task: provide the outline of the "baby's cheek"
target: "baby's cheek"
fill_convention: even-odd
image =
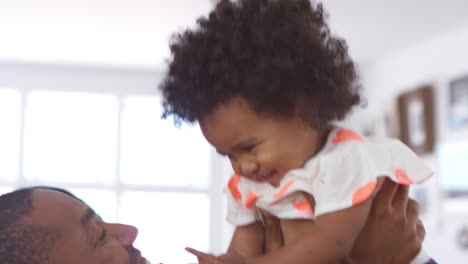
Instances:
[[[239,168],[236,163],[237,162],[235,162],[232,160],[230,160],[230,163],[233,170],[236,174],[241,175]]]
[[[256,152],[256,159],[260,166],[266,166],[270,167],[275,164],[277,163],[277,159],[278,154],[276,151],[272,150],[267,150],[263,151],[259,151],[257,154]]]
[[[283,153],[279,150],[277,151],[271,151],[265,152],[261,155],[258,156],[258,160],[260,164],[261,167],[272,170],[273,169],[277,171],[277,172],[284,173],[287,169],[288,171],[288,166],[289,160],[288,155],[282,155],[285,153]]]

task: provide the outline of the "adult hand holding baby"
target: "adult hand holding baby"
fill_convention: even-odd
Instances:
[[[380,188],[374,197],[372,206],[368,220],[364,228],[355,243],[350,257],[353,263],[365,264],[378,263],[384,264],[397,263],[409,263],[419,251],[425,236],[425,230],[423,225],[419,218],[419,205],[413,200],[408,197],[409,186],[405,185],[399,185],[390,180],[385,179],[380,183]]]

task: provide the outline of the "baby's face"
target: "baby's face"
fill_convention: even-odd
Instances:
[[[245,100],[240,98],[235,98],[220,106],[200,120],[201,129],[208,142],[213,145],[220,154],[229,157],[233,168],[236,173],[256,181],[267,182],[277,187],[285,173],[292,169],[302,167],[306,161],[316,153],[321,145],[319,132],[308,125],[299,117],[287,119],[274,118],[265,114],[257,114]]]

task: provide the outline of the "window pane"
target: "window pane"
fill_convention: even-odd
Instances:
[[[0,195],[5,194],[14,190],[13,187],[7,187],[3,186],[1,187],[0,188]]]
[[[135,246],[141,250],[143,255],[153,263],[192,263],[196,262],[196,258],[184,250],[185,247],[190,246],[200,250],[209,251],[209,201],[207,195],[201,194],[165,193],[133,192],[127,192],[122,194],[119,216],[119,222],[135,225],[139,230],[139,234]]]
[[[94,94],[55,92],[34,92],[29,95],[25,115],[24,174],[27,179],[37,179],[42,181],[67,182],[110,183],[115,178],[117,134],[118,124],[118,99],[113,96]]]
[[[0,164],[0,182],[11,182],[17,177],[19,164],[18,164],[20,140],[21,100],[20,93],[16,91],[8,89],[0,89]]]
[[[440,158],[440,180],[442,188],[452,194],[463,193],[468,194],[468,179],[467,175],[468,167],[468,141],[457,141],[450,143],[444,143],[440,144],[439,152]]]
[[[122,116],[121,166],[121,178],[123,182],[131,184],[182,185],[207,186],[209,178],[209,158],[210,148],[203,137],[198,126],[191,127],[185,124],[180,128],[176,128],[172,120],[160,120],[161,113],[160,102],[156,97],[131,97],[125,100]]]
[[[104,220],[104,221],[112,223],[117,222],[117,197],[115,192],[111,191],[100,190],[94,189],[83,189],[75,188],[68,190],[71,192],[90,206],[90,207],[94,209],[96,213],[100,215]]]

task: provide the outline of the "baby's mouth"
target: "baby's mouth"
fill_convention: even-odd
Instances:
[[[276,175],[276,171],[273,171],[267,174],[265,174],[259,177],[260,182],[261,181],[268,182],[272,183],[274,180]]]

